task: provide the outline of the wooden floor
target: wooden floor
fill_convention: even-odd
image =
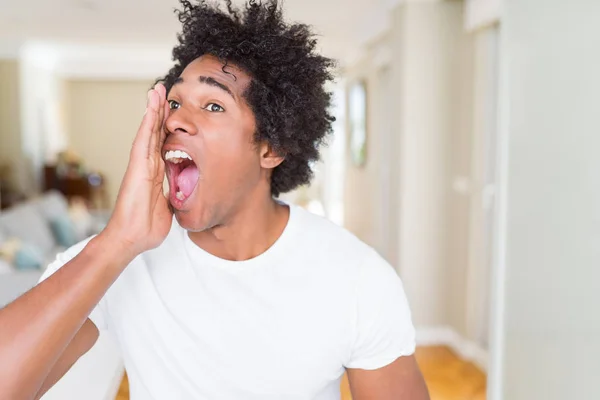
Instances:
[[[446,347],[441,346],[417,348],[416,357],[430,392],[431,400],[486,400],[486,375],[474,364],[463,360]]]
[[[486,375],[472,363],[463,361],[447,348],[440,346],[422,347],[417,349],[416,356],[430,392],[431,400],[486,400]],[[125,375],[118,394],[115,400],[129,400],[129,386]],[[342,384],[342,400],[348,400],[352,399],[345,375]]]

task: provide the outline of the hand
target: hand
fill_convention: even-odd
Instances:
[[[148,94],[147,109],[131,149],[129,163],[119,191],[115,209],[105,230],[101,234],[119,242],[120,247],[125,246],[127,252],[133,257],[143,252],[159,246],[167,236],[172,224],[172,215],[168,202],[163,193],[163,185],[165,165],[160,152],[166,136],[164,124],[169,112],[168,105],[166,101],[166,88],[161,84],[157,84]]]

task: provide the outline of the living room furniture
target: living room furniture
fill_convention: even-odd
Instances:
[[[108,195],[106,190],[105,179],[101,174],[95,173],[67,173],[61,174],[57,165],[44,165],[44,191],[55,190],[61,192],[68,200],[76,196],[85,200],[91,208],[95,208],[102,209],[108,207]]]

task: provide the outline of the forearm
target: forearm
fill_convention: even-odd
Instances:
[[[82,252],[50,277],[0,311],[0,398],[33,398],[53,366],[85,321],[92,310],[133,257],[123,249],[119,249],[117,241],[112,240],[108,237],[100,235],[89,242]]]

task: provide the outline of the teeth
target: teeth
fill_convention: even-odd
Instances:
[[[184,159],[192,160],[192,159],[186,152],[179,150],[170,150],[165,153],[165,160],[176,164],[181,163]]]
[[[181,191],[178,191],[176,194],[176,198],[179,200],[184,200],[185,198],[185,197]]]

